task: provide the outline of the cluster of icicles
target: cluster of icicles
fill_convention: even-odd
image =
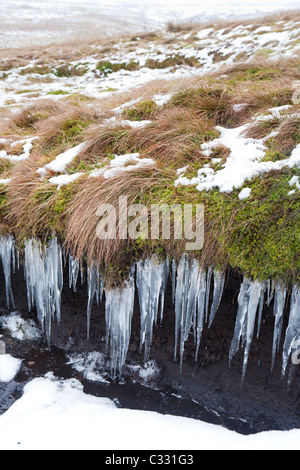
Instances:
[[[185,344],[191,333],[194,337],[196,353],[194,359],[198,358],[202,332],[205,325],[211,326],[221,301],[225,282],[224,274],[216,269],[201,269],[196,259],[192,263],[185,254],[177,265],[173,260],[170,267],[168,261],[161,262],[154,256],[149,260],[139,262],[132,268],[130,278],[124,286],[119,288],[107,288],[96,263],[87,269],[88,298],[87,313],[87,333],[89,337],[92,306],[94,301],[101,302],[105,292],[105,310],[107,351],[110,356],[111,372],[113,377],[121,373],[127,355],[131,334],[131,326],[134,308],[135,290],[137,289],[140,311],[140,351],[144,348],[145,360],[149,360],[154,326],[163,320],[164,298],[170,271],[173,285],[173,301],[175,305],[175,360],[179,352],[181,369],[182,367]],[[63,286],[63,268],[67,257],[55,238],[46,246],[33,238],[25,243],[24,256],[24,268],[28,299],[29,311],[35,306],[39,321],[45,332],[49,343],[51,336],[51,324],[54,318],[59,322],[61,317],[61,297]],[[230,361],[242,346],[244,348],[243,381],[246,373],[250,349],[256,325],[259,336],[264,304],[269,305],[274,299],[274,328],[272,362],[272,369],[281,342],[284,310],[287,302],[287,288],[279,283],[253,281],[245,277],[242,283],[238,299],[238,309],[234,334],[229,354]],[[286,332],[283,350],[282,376],[286,375],[286,369],[295,344],[300,344],[300,288],[295,284],[291,295],[289,323]],[[1,237],[0,242],[0,252],[6,285],[7,307],[14,306],[11,284],[11,273],[15,271],[19,264],[19,257],[12,237]],[[69,271],[69,285],[75,292],[80,272],[82,284],[84,277],[79,261],[68,255]]]

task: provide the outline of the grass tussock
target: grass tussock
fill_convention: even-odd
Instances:
[[[116,220],[118,225],[120,215],[118,210],[119,206],[119,197],[126,195],[128,199],[128,204],[141,203],[147,193],[157,186],[157,182],[163,176],[155,169],[146,168],[126,173],[126,178],[122,175],[104,181],[102,177],[83,180],[78,183],[75,196],[70,203],[67,210],[68,220],[66,227],[66,247],[79,259],[87,258],[89,264],[96,260],[105,271],[107,278],[107,282],[112,284],[128,274],[127,270],[131,265],[133,261],[139,259],[141,253],[139,240],[133,241],[120,239],[117,235],[115,239],[102,240],[98,238],[96,229],[101,219],[97,215],[97,210],[101,204],[110,204],[116,209]],[[114,269],[118,266],[117,271]]]

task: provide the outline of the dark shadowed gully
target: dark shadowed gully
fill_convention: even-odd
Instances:
[[[160,413],[191,417],[220,425],[244,434],[248,434],[268,430],[283,430],[300,427],[300,403],[299,386],[300,370],[296,368],[293,384],[288,388],[286,380],[281,380],[281,358],[279,353],[274,368],[271,374],[272,346],[274,321],[272,304],[264,310],[263,323],[259,339],[253,339],[246,378],[242,387],[241,382],[243,355],[241,350],[229,365],[228,355],[233,334],[237,309],[237,298],[241,279],[233,273],[227,276],[226,286],[221,306],[211,328],[204,329],[198,362],[195,364],[195,348],[192,334],[186,344],[182,374],[178,362],[174,360],[174,307],[172,303],[171,285],[168,285],[163,323],[154,329],[151,357],[158,365],[160,372],[147,384],[143,383],[132,365],[143,364],[143,352],[139,353],[139,315],[138,300],[136,298],[130,346],[122,378],[112,381],[106,376],[106,382],[93,382],[68,365],[68,355],[98,350],[105,353],[105,330],[104,301],[99,308],[95,305],[92,312],[90,340],[86,340],[86,318],[87,290],[86,285],[79,286],[76,294],[65,284],[62,297],[62,320],[59,326],[53,321],[51,350],[48,349],[46,340],[21,342],[9,337],[7,331],[1,331],[9,353],[24,360],[21,369],[14,381],[8,384],[0,384],[0,413],[6,411],[22,394],[23,386],[29,381],[50,371],[60,378],[76,377],[83,383],[86,393],[111,398],[119,407],[156,411]],[[24,318],[35,318],[35,311],[28,313],[26,287],[22,271],[13,276],[13,290],[17,309]],[[4,281],[1,274],[1,304],[4,305]],[[285,323],[289,313],[285,313]],[[3,307],[2,314],[7,313]]]

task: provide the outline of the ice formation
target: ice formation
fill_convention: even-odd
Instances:
[[[165,291],[169,273],[169,265],[168,261],[161,263],[154,255],[151,260],[141,261],[137,263],[136,276],[136,283],[139,297],[140,315],[141,322],[140,345],[140,351],[145,345],[145,363],[150,359],[150,350],[152,342],[153,328],[157,323],[159,306],[160,303],[160,322],[163,318],[164,301]]]
[[[130,281],[128,281],[124,287],[105,289],[106,303],[105,308],[106,330],[106,338],[107,352],[110,351],[110,358],[111,374],[114,379],[117,375],[118,371],[120,376],[126,359],[131,335],[131,324],[133,315],[135,291],[134,277],[132,273]]]
[[[175,294],[175,360],[177,357],[178,343],[180,352],[180,366],[182,370],[184,347],[193,326],[196,347],[196,360],[198,356],[201,339],[204,323],[208,316],[209,298],[211,275],[211,270],[207,272],[199,267],[199,263],[195,260],[191,263],[185,254],[180,261],[177,270],[177,274]],[[209,317],[211,325],[220,303],[224,285],[224,276],[219,270],[214,270],[214,292],[212,304]]]
[[[240,293],[238,299],[238,309],[235,329],[230,351],[229,357],[231,361],[240,348],[240,345],[244,346],[244,357],[242,377],[242,381],[244,380],[248,363],[249,354],[254,332],[258,308],[260,303],[261,295],[264,285],[258,281],[252,281],[245,277],[241,286]]]
[[[63,273],[62,252],[56,238],[53,238],[51,242],[45,247],[42,246],[41,242],[34,239],[31,239],[25,243],[25,276],[27,287],[28,307],[30,311],[35,304],[38,317],[41,326],[45,329],[48,342],[50,345],[51,329],[52,320],[56,314],[57,321],[60,322],[61,304],[61,294],[63,286]]]
[[[11,283],[11,273],[15,271],[16,263],[16,250],[14,240],[12,236],[7,237],[0,237],[0,256],[2,263],[5,281],[6,291],[6,301],[8,309],[11,304],[14,308],[14,300],[12,292]]]
[[[90,326],[91,316],[92,304],[95,297],[98,306],[102,299],[104,286],[104,282],[102,277],[100,273],[98,265],[96,261],[94,261],[91,266],[88,266],[87,280],[88,284],[88,294],[87,317],[87,337],[89,340],[90,330]]]
[[[283,356],[282,375],[285,376],[288,363],[290,356],[293,351],[299,350],[300,344],[300,290],[298,285],[294,285],[292,292],[290,310],[289,323],[286,332],[285,340],[283,350]]]
[[[224,275],[221,271],[217,270],[214,270],[214,288],[213,299],[209,317],[209,327],[212,325],[214,318],[219,307],[222,299],[222,296],[224,287],[225,279]]]
[[[272,370],[274,366],[276,353],[279,351],[280,342],[282,334],[283,322],[283,317],[286,300],[287,292],[285,286],[278,282],[275,287],[274,315],[275,319],[274,332],[273,338],[272,361]]]
[[[70,254],[69,257],[69,288],[73,288],[73,291],[76,292],[77,286],[77,282],[80,268],[80,264],[79,261]]]
[[[111,375],[115,377],[122,372],[129,346],[136,288],[139,297],[140,317],[140,351],[144,350],[145,362],[149,361],[154,327],[159,322],[163,321],[165,294],[170,272],[168,260],[162,262],[155,255],[151,259],[140,261],[132,269],[130,278],[123,287],[115,288],[105,287],[103,277],[96,262],[87,267],[88,300],[87,309],[87,336],[90,334],[91,313],[93,301],[100,303],[104,292],[106,300],[105,309],[107,351],[110,357]],[[192,333],[194,338],[195,348],[195,359],[198,359],[202,334],[205,325],[211,326],[221,302],[225,281],[224,273],[214,268],[202,269],[197,260],[191,260],[185,254],[177,265],[174,259],[171,263],[172,299],[175,306],[175,360],[179,352],[181,369],[183,364],[185,344]],[[246,373],[251,345],[257,324],[257,337],[259,337],[263,316],[264,305],[270,306],[273,301],[274,325],[271,368],[273,369],[276,357],[280,349],[283,334],[284,314],[287,304],[288,295],[287,288],[283,283],[270,281],[260,282],[244,277],[238,298],[238,308],[235,329],[229,353],[230,362],[240,348],[244,348],[244,355],[242,377],[243,382]],[[39,322],[46,333],[50,345],[51,323],[55,316],[60,322],[61,298],[63,283],[63,253],[55,237],[45,247],[39,240],[31,239],[25,243],[24,256],[24,267],[29,309],[36,307]],[[291,296],[289,322],[285,334],[282,359],[282,374],[284,377],[291,356],[290,381],[294,370],[294,362],[298,359],[300,347],[300,290],[298,285],[294,285]],[[14,306],[11,282],[11,275],[19,264],[19,258],[13,237],[1,237],[0,242],[0,257],[2,261],[5,283],[6,300],[8,307]],[[76,291],[79,273],[83,284],[83,270],[80,262],[69,254],[65,254],[64,259],[69,269],[69,287]]]

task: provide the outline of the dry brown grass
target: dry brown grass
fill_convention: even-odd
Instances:
[[[213,123],[209,120],[200,118],[193,110],[189,110],[182,108],[171,108],[163,111],[159,114],[152,124],[140,129],[133,129],[129,126],[113,126],[97,127],[90,130],[88,134],[89,140],[88,144],[78,158],[79,159],[89,164],[101,161],[102,157],[113,153],[120,154],[139,152],[143,157],[153,158],[163,167],[169,166],[173,164],[180,165],[202,160],[205,158],[201,152],[200,147],[203,142],[219,135],[214,129]]]
[[[297,144],[298,145],[300,142],[300,119],[296,117],[291,117],[284,120],[278,129],[278,135],[273,139],[272,144],[273,148],[284,155],[289,156]]]
[[[256,139],[261,139],[265,138],[274,130],[280,125],[280,119],[275,117],[269,120],[263,120],[250,126],[245,133],[245,137]]]
[[[42,236],[41,227],[48,225],[48,212],[49,199],[46,197],[44,201],[39,201],[34,197],[41,189],[45,184],[41,180],[37,170],[42,164],[40,158],[31,157],[31,159],[23,162],[16,165],[11,175],[12,179],[12,183],[7,186],[7,192],[9,204],[9,212],[7,218],[7,222],[15,235],[17,240],[22,242],[29,236]],[[51,185],[48,184],[48,190],[53,193]]]
[[[27,107],[23,109],[16,113],[12,113],[7,120],[1,122],[0,127],[0,131],[1,135],[10,135],[19,134],[24,131],[31,130],[36,130],[36,124],[41,122],[51,116],[58,114],[60,110],[60,104],[52,100],[41,100],[41,101]]]
[[[127,196],[129,205],[143,200],[143,195],[152,188],[155,188],[161,175],[157,169],[151,168],[145,168],[126,173],[126,177],[122,174],[105,181],[102,177],[88,179],[77,184],[76,195],[68,207],[68,220],[66,228],[66,247],[79,259],[86,258],[90,264],[96,259],[100,266],[105,266],[108,271],[112,264],[115,266],[129,266],[128,259],[134,257],[134,250],[132,241],[128,240],[121,240],[118,236],[116,239],[102,240],[98,238],[96,230],[100,219],[96,214],[97,210],[101,204],[112,204],[117,212],[117,222],[119,219],[118,209],[120,196]]]

